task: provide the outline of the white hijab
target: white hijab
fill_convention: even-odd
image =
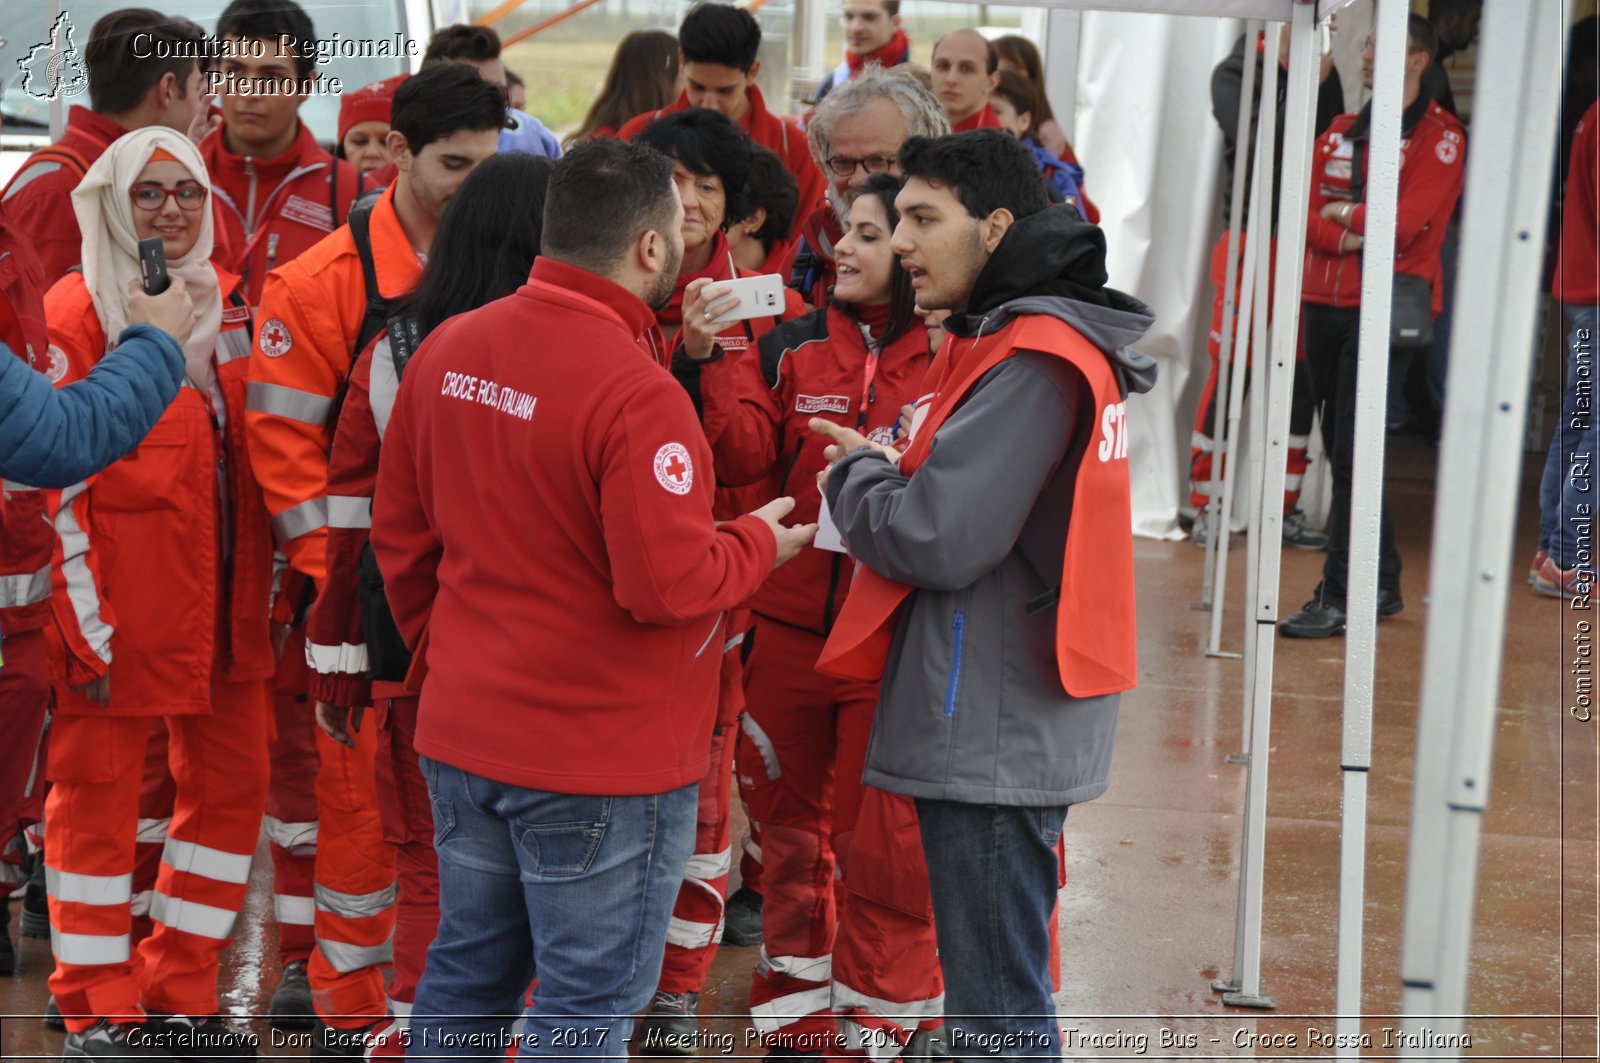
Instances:
[[[151,126],[129,132],[113,142],[87,172],[71,196],[82,236],[82,267],[84,279],[105,334],[108,351],[129,321],[129,294],[142,281],[132,207],[128,192],[159,147],[174,156],[203,187],[211,188],[204,163],[192,142],[184,135],[163,126]],[[167,261],[168,274],[182,277],[194,305],[195,323],[189,340],[184,344],[187,378],[204,393],[209,391],[214,378],[213,356],[221,323],[222,295],[210,258],[213,247],[213,214],[209,196],[200,213],[197,241],[185,255]]]

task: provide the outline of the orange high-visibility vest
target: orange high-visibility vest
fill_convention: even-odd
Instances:
[[[1096,427],[1080,463],[1064,554],[1057,612],[1057,654],[1062,683],[1069,694],[1082,698],[1118,692],[1137,685],[1136,630],[1125,402],[1107,357],[1063,321],[1046,315],[1023,315],[990,336],[969,340],[953,337],[931,368],[922,392],[933,395],[928,413],[899,465],[911,476],[931,451],[933,436],[979,380],[1000,361],[1024,349],[1064,358],[1083,374],[1092,389]],[[818,670],[845,678],[882,679],[900,604],[916,589],[858,564],[852,587],[818,661]]]

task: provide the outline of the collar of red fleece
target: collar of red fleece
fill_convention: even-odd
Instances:
[[[909,60],[910,48],[909,39],[903,28],[897,30],[889,42],[877,49],[861,55],[847,51],[845,57],[851,78],[857,76],[868,63],[874,63],[886,69],[905,63]]]

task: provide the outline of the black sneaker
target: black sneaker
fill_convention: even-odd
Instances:
[[[316,1022],[305,961],[295,961],[285,964],[278,986],[269,1001],[268,1014],[270,1026],[277,1029],[311,1029]]]
[[[656,1056],[694,1056],[697,1052],[699,1040],[698,1005],[698,994],[693,992],[673,993],[657,990],[646,1014],[639,1024],[634,1039],[640,1054]]]
[[[19,923],[20,931],[23,936],[39,939],[50,939],[50,925],[43,854],[39,852],[32,855],[32,865],[22,904]]]
[[[1278,623],[1280,635],[1291,638],[1320,639],[1343,635],[1346,630],[1346,611],[1342,604],[1325,601],[1319,597],[1308,602],[1296,613]]]
[[[66,1024],[53,995],[48,997],[42,1018],[45,1027],[55,1031],[62,1032],[66,1031]]]
[[[763,942],[762,916],[763,899],[761,894],[747,887],[742,887],[727,899],[724,912],[724,924],[721,944],[740,947],[759,945]]]
[[[84,1031],[68,1033],[64,1039],[62,1060],[146,1059],[171,1060],[175,1058],[151,1042],[143,1025],[121,1025],[102,1019]]]
[[[319,1020],[316,1021],[316,1033],[309,1056],[310,1060],[335,1060],[364,1057],[367,1049],[391,1020],[386,1017],[363,1026],[352,1028],[334,1028]]]
[[[145,1025],[142,1038],[157,1045],[170,1056],[177,1059],[220,1060],[256,1057],[257,1042],[254,1034],[233,1030],[220,1015],[189,1016],[151,1012]]]
[[[1328,542],[1327,535],[1310,527],[1305,514],[1297,508],[1283,515],[1282,522],[1282,541],[1284,545],[1305,550],[1326,550]]]
[[[1330,602],[1317,598],[1307,603],[1296,613],[1279,623],[1279,633],[1286,637],[1316,639],[1343,635],[1346,631],[1346,610],[1343,604]],[[1379,588],[1377,600],[1377,619],[1381,621],[1402,612],[1405,604],[1397,591]]]

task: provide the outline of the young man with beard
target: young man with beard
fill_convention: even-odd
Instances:
[[[932,894],[952,1055],[965,1059],[1006,1043],[1009,1055],[1060,1059],[1059,1028],[1051,995],[1049,921],[1058,894],[1058,843],[1069,805],[1099,796],[1107,786],[1119,693],[1136,682],[1132,551],[1125,412],[1128,392],[1149,390],[1156,370],[1151,359],[1123,349],[1143,335],[1153,317],[1139,301],[1105,287],[1104,236],[1072,211],[1052,206],[1028,150],[999,131],[981,130],[933,140],[910,138],[898,156],[907,183],[895,201],[901,217],[891,244],[911,276],[919,309],[950,309],[949,340],[928,373],[905,454],[820,418],[811,427],[833,440],[822,487],[858,572],[818,664],[825,673],[883,681],[863,782],[914,798]]]
[[[846,48],[845,60],[818,88],[814,101],[819,102],[833,89],[858,76],[870,65],[889,68],[909,63],[911,58],[910,41],[903,29],[899,12],[900,0],[844,0],[841,16]]]
[[[816,109],[806,129],[810,150],[819,169],[827,175],[826,202],[811,207],[801,201],[802,237],[787,271],[791,283],[813,307],[825,307],[835,278],[833,246],[843,235],[842,222],[867,178],[874,172],[898,173],[898,151],[909,136],[938,137],[951,131],[941,103],[907,72],[869,69],[833,91]]]
[[[617,1058],[659,975],[674,903],[694,841],[697,785],[708,765],[727,612],[750,597],[774,566],[797,555],[816,527],[778,525],[795,503],[784,498],[720,525],[713,520],[711,455],[689,398],[667,371],[655,311],[670,299],[681,261],[683,212],[667,158],[643,146],[602,139],[578,146],[555,167],[547,195],[542,248],[527,284],[512,295],[448,321],[431,334],[410,362],[386,435],[372,517],[372,542],[398,629],[426,667],[415,742],[433,802],[440,881],[441,920],[416,997],[408,1059],[457,1059],[461,1044],[505,1045],[521,1011],[521,1055]],[[536,967],[538,982],[526,1012],[522,1001]]]
[[[254,470],[263,490],[277,545],[296,574],[319,585],[324,578],[326,530],[332,517],[326,486],[334,407],[354,358],[370,302],[362,256],[348,224],[269,276],[262,296],[248,403],[248,438]],[[349,749],[322,732],[308,737],[319,759],[314,794],[308,786],[269,799],[267,828],[277,842],[295,843],[309,830],[315,853],[314,910],[294,913],[313,921],[316,948],[295,979],[307,979],[319,1018],[323,1051],[362,1050],[360,1042],[329,1030],[369,1028],[387,1016],[382,974],[393,917],[393,855],[381,839],[374,786],[374,733],[368,727]],[[398,299],[414,288],[445,204],[476,165],[496,153],[504,112],[503,92],[464,63],[441,63],[412,76],[395,91],[388,145],[399,174],[367,215],[375,286],[382,300]],[[297,715],[280,719],[279,728],[311,729],[312,705],[300,702]]]

